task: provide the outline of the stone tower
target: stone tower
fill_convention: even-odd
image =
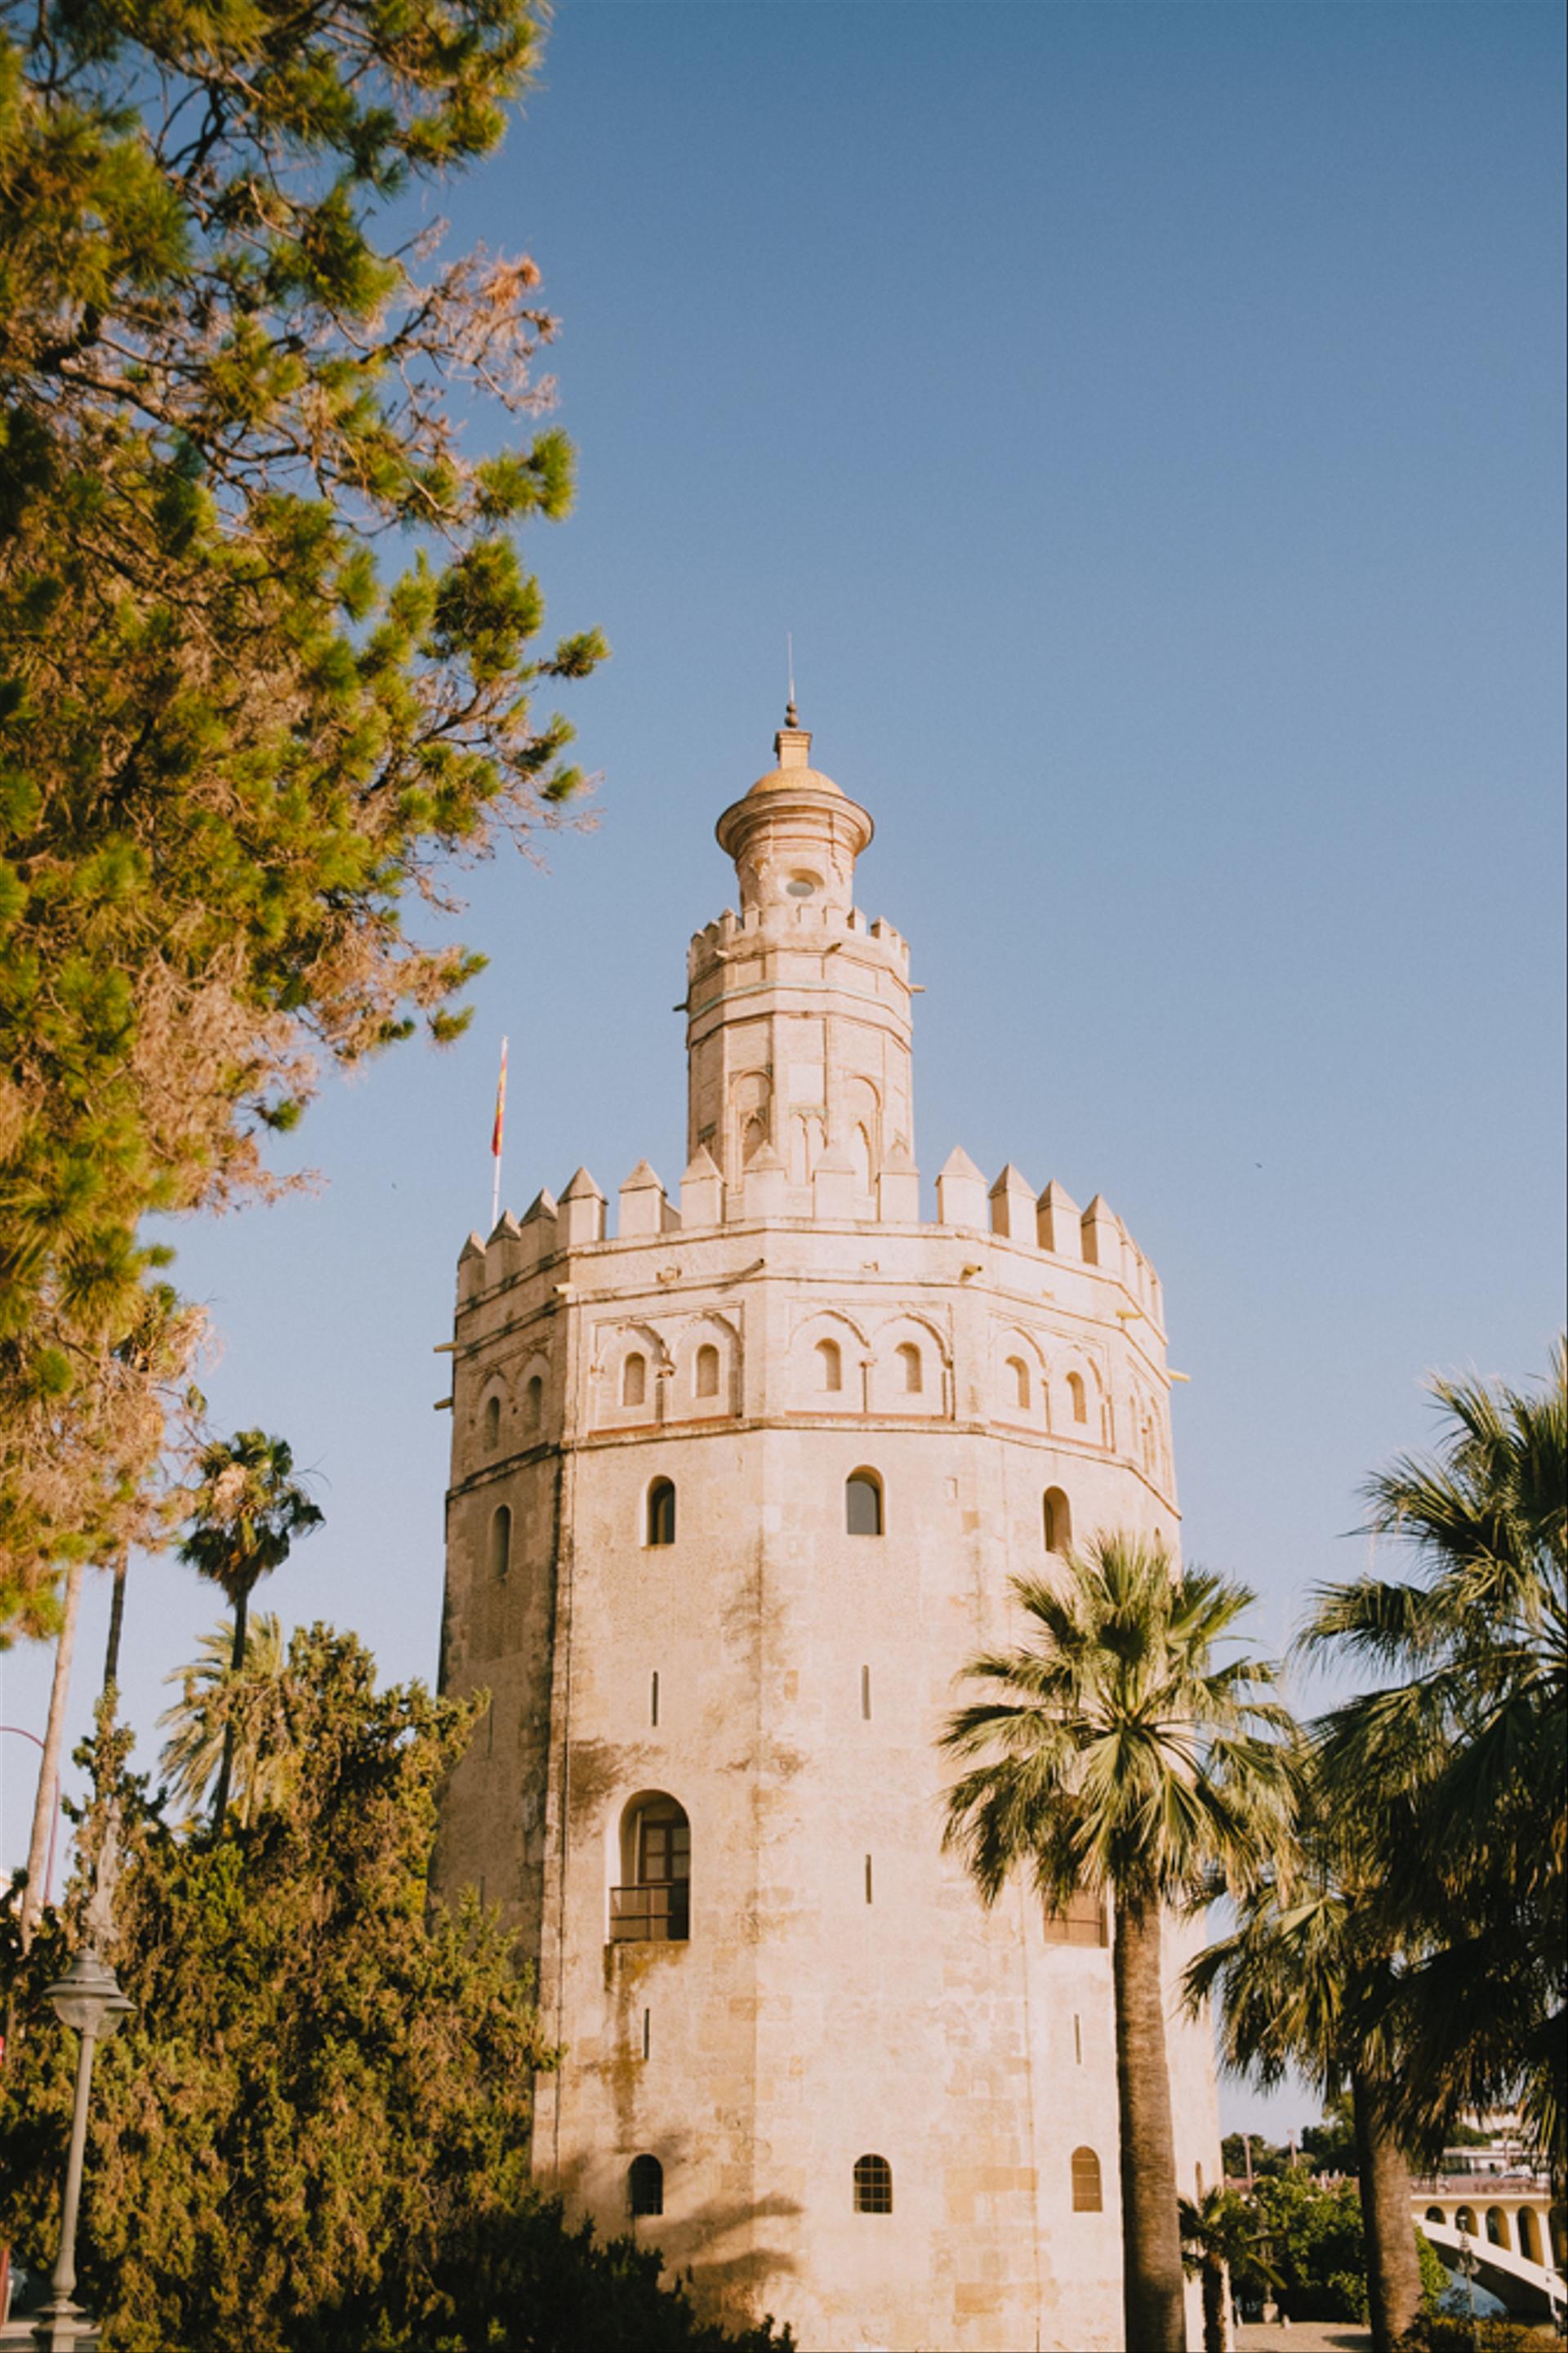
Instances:
[[[914,1148],[908,946],[853,905],[854,870],[873,823],[811,760],[792,706],[773,768],[718,820],[741,902],[692,939],[688,964],[689,1155],[677,1207],[645,1160],[622,1183],[613,1240],[602,1192],[584,1170],[460,1256],[442,1676],[448,1690],[489,1689],[490,1715],[447,1794],[438,1870],[446,1888],[476,1883],[521,1932],[564,2065],[539,2084],[533,2169],[608,2232],[633,2229],[694,2280],[708,2310],[789,2318],[804,2348],[1113,2348],[1121,2332],[1111,1960],[1094,1905],[1053,1919],[1018,1885],[988,1915],[940,1839],[951,1764],[935,1747],[965,1657],[1016,1631],[1007,1579],[1100,1525],[1177,1536],[1161,1285],[1116,1214],[1005,1168],[993,1183],[958,1149],[937,1176],[937,1222],[921,1222]],[[1179,2174],[1184,2189],[1221,2177],[1207,2031],[1174,2023],[1170,2042]]]

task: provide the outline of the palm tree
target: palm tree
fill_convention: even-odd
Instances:
[[[952,1716],[943,1745],[963,1757],[990,1753],[950,1790],[945,1843],[961,1851],[986,1904],[994,1902],[1014,1869],[1026,1869],[1047,1903],[1063,1907],[1076,1891],[1111,1894],[1126,2343],[1144,2353],[1184,2353],[1184,2318],[1161,1947],[1163,1908],[1201,1905],[1219,1884],[1250,1886],[1289,1832],[1293,1797],[1292,1719],[1268,1694],[1277,1674],[1273,1665],[1243,1657],[1219,1665],[1214,1650],[1253,1597],[1245,1588],[1198,1569],[1177,1571],[1161,1546],[1115,1533],[1099,1537],[1060,1563],[1060,1588],[1034,1577],[1015,1577],[1012,1588],[1029,1622],[1026,1645],[974,1658],[965,1672],[992,1691]]]
[[[208,1445],[200,1456],[186,1537],[180,1548],[180,1557],[220,1587],[235,1612],[230,1669],[237,1677],[245,1660],[247,1616],[250,1593],[261,1576],[273,1570],[287,1557],[294,1539],[321,1525],[323,1515],[300,1485],[291,1482],[292,1454],[286,1441],[252,1429]],[[226,1727],[214,1807],[214,1834],[222,1829],[227,1807],[233,1763],[234,1725],[232,1715]]]
[[[231,1734],[231,1799],[243,1824],[248,1825],[261,1808],[277,1808],[288,1795],[298,1760],[288,1725],[287,1646],[278,1616],[263,1612],[247,1621],[244,1663],[237,1672],[232,1665],[232,1634],[221,1626],[201,1637],[199,1659],[164,1678],[180,1686],[180,1696],[159,1715],[159,1725],[171,1727],[161,1758],[172,1789],[195,1815],[222,1763],[225,1746]]]
[[[1179,2225],[1185,2267],[1200,2278],[1203,2305],[1205,2353],[1226,2353],[1229,2339],[1226,2306],[1226,2274],[1232,2286],[1248,2282],[1274,2289],[1282,2280],[1263,2252],[1267,2240],[1255,2210],[1233,2191],[1216,2184],[1195,2201],[1184,2197],[1179,2201]]]
[[[1419,2309],[1421,2285],[1412,2218],[1410,2172],[1395,2123],[1402,2058],[1392,2033],[1392,2002],[1402,1958],[1376,1886],[1355,1868],[1360,1824],[1335,1812],[1331,1794],[1309,1774],[1301,1813],[1312,1825],[1304,1856],[1259,1883],[1244,1901],[1237,1930],[1199,1955],[1184,1974],[1184,1991],[1193,2010],[1218,1993],[1222,2061],[1268,2089],[1295,2069],[1327,2100],[1349,2083],[1358,2153],[1358,2187],[1367,2252],[1369,2306],[1374,2353],[1389,2353]]]
[[[1543,1390],[1533,1395],[1479,1381],[1434,1381],[1447,1425],[1436,1457],[1404,1457],[1370,1482],[1371,1528],[1411,1544],[1424,1579],[1399,1583],[1370,1576],[1319,1588],[1304,1646],[1370,1665],[1385,1680],[1328,1714],[1318,1728],[1325,1773],[1366,1824],[1388,1903],[1416,1950],[1394,1998],[1405,2052],[1403,2122],[1413,2140],[1431,2142],[1458,2107],[1483,2107],[1521,2093],[1540,2142],[1561,2173],[1568,2160],[1563,2079],[1568,1968],[1568,1836],[1557,1799],[1568,1767],[1568,1367],[1559,1341]]]

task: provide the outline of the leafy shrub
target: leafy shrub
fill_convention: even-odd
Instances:
[[[1472,2323],[1468,2314],[1423,2313],[1406,2334],[1397,2340],[1396,2353],[1560,2353],[1562,2341],[1553,2328],[1507,2319],[1481,2319]]]

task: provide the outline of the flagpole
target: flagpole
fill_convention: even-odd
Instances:
[[[509,1039],[503,1036],[491,1145],[491,1152],[494,1164],[490,1226],[491,1231],[499,1221],[502,1163],[508,1052]]]

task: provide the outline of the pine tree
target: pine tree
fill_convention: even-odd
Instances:
[[[452,1002],[479,959],[405,934],[405,909],[447,905],[442,868],[547,820],[578,788],[563,718],[534,714],[535,691],[585,675],[605,650],[595,631],[542,646],[543,597],[517,555],[515,527],[567,512],[574,461],[530,369],[553,329],[531,260],[484,253],[439,261],[428,237],[393,249],[373,234],[378,207],[493,150],[540,58],[542,6],[509,0],[0,0],[0,1625],[47,1631],[62,1559],[105,1560],[147,1532],[166,1413],[187,1373],[195,1320],[160,1276],[145,1214],[215,1206],[268,1189],[265,1139],[296,1120],[318,1056],[352,1062],[425,1024],[442,1041],[463,1026]],[[477,398],[522,427],[514,445],[465,456],[458,424]]]

